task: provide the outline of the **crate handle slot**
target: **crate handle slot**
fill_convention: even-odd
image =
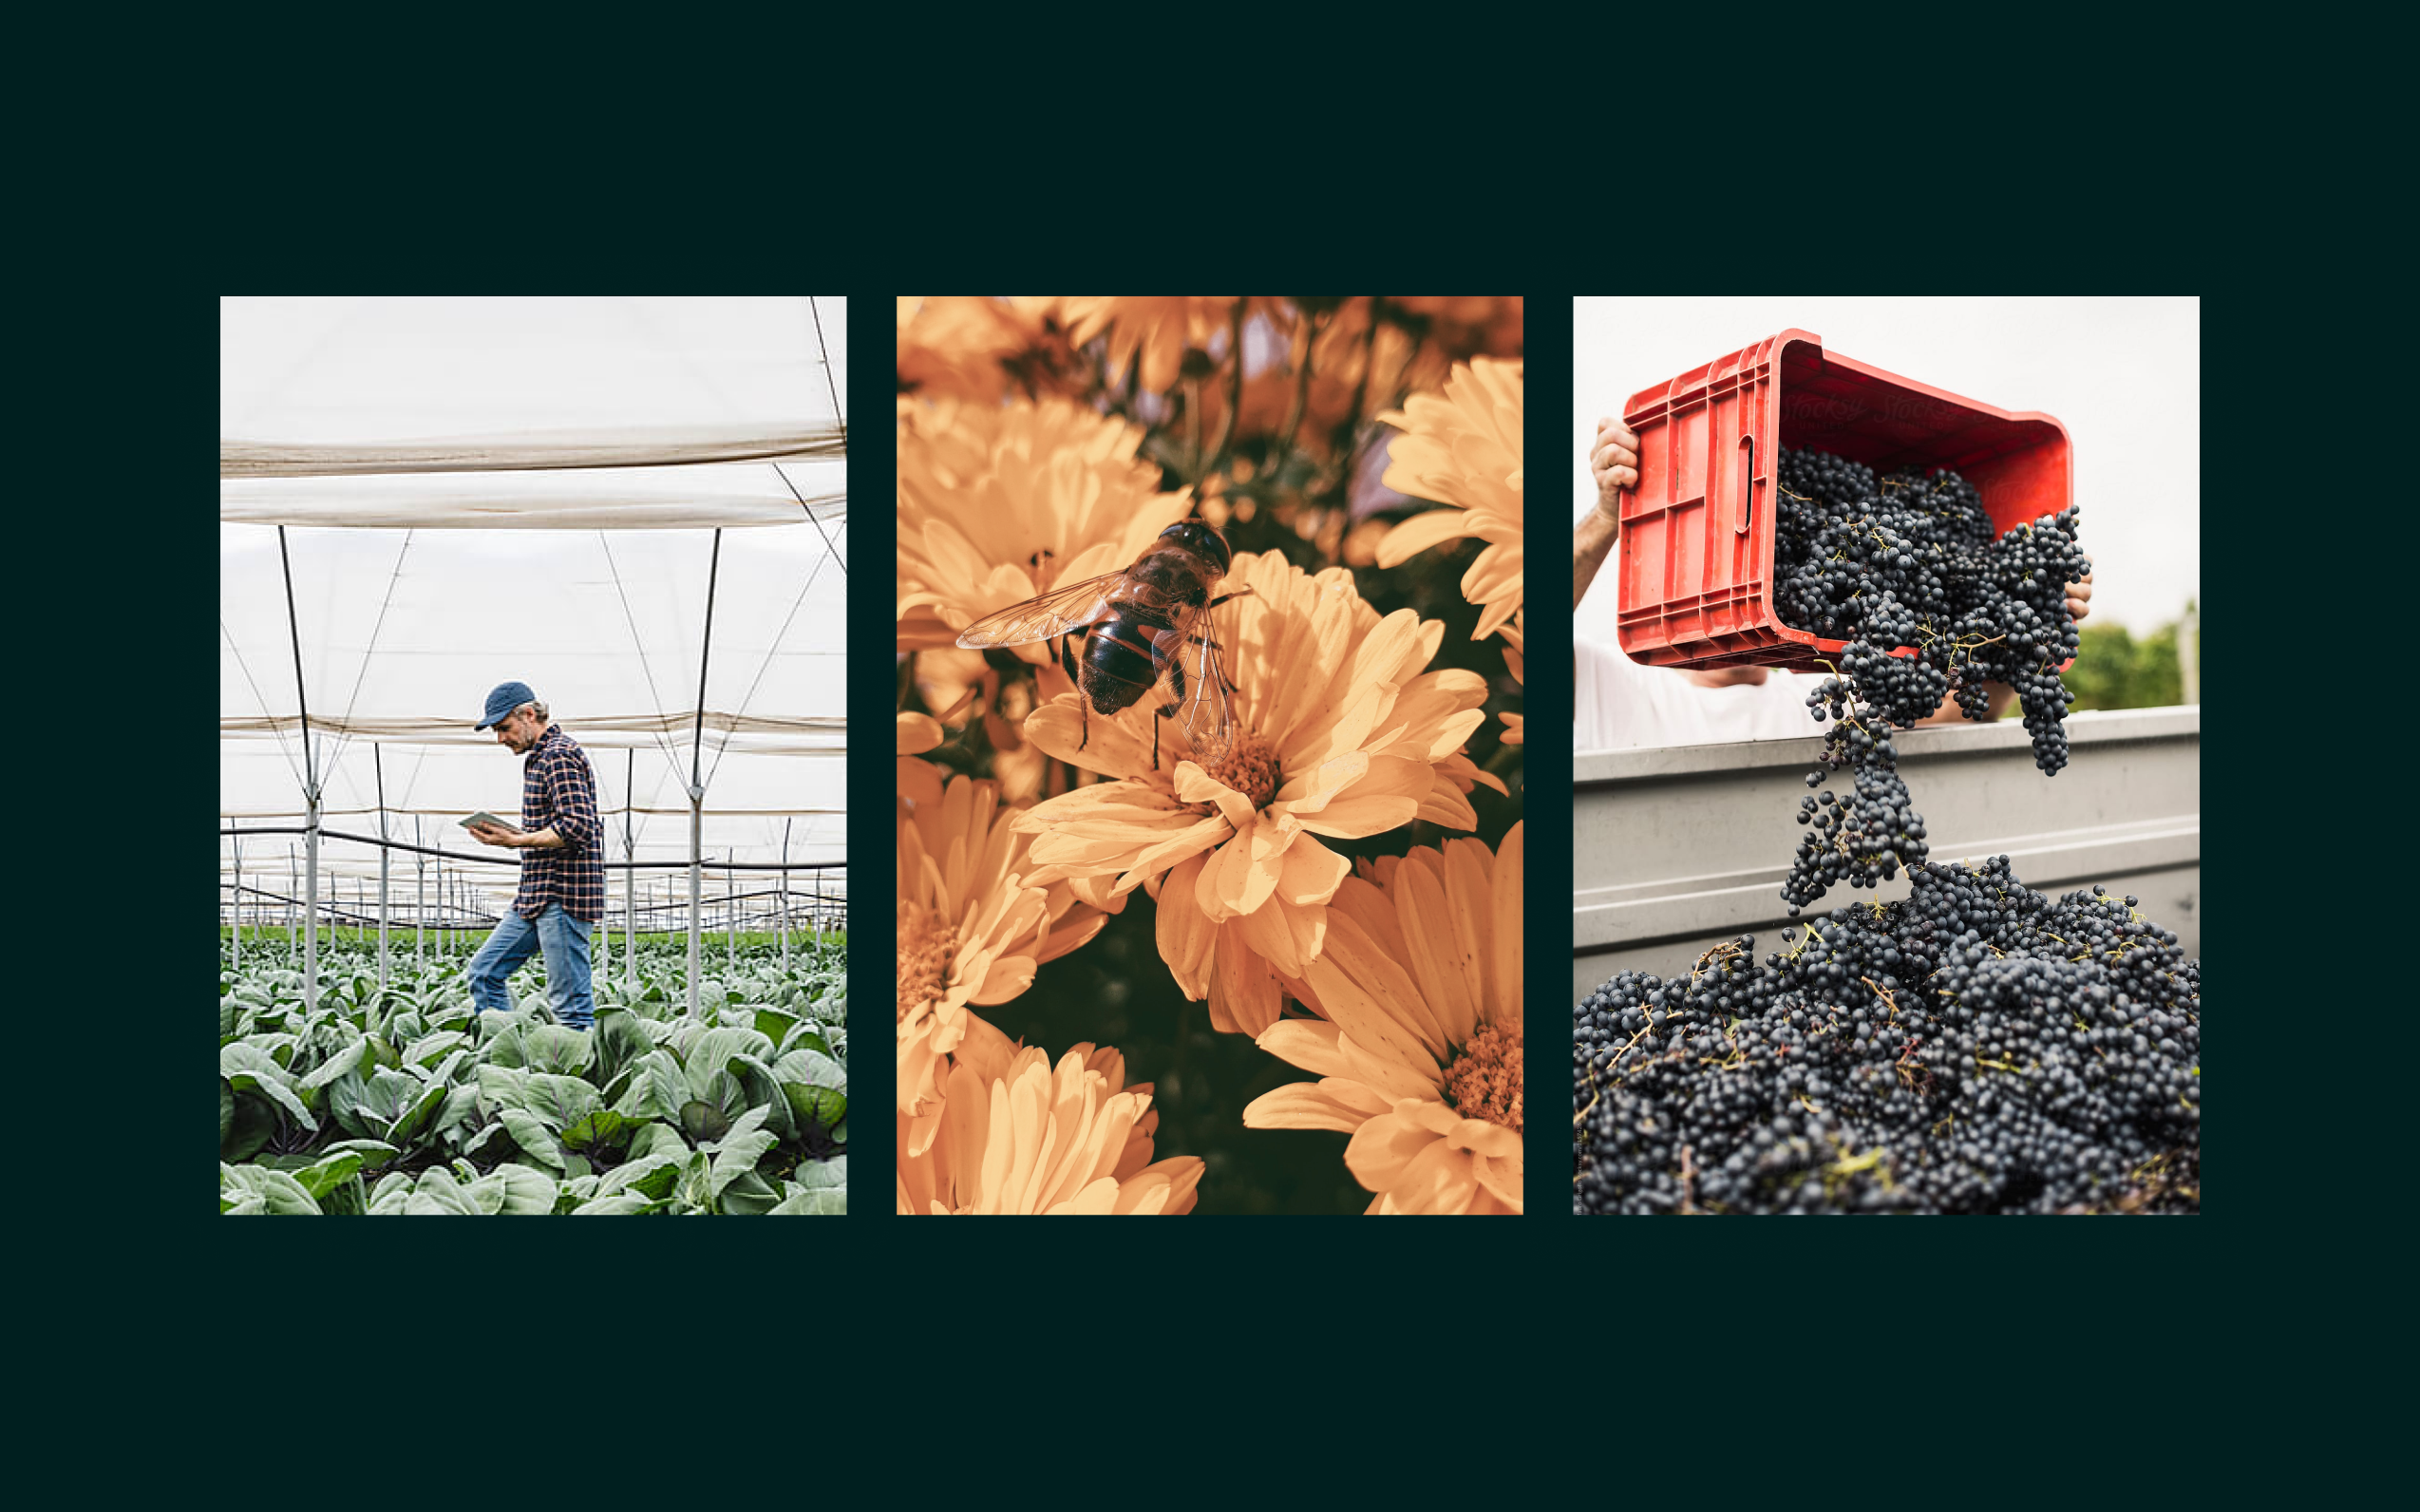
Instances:
[[[1750,531],[1754,492],[1754,438],[1752,434],[1742,435],[1740,444],[1747,452],[1743,480],[1743,496],[1737,515],[1735,534],[1746,535]]]

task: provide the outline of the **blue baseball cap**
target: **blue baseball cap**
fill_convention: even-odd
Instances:
[[[524,683],[515,681],[499,685],[487,697],[483,717],[475,728],[482,731],[499,723],[522,705],[537,702],[535,692]]]

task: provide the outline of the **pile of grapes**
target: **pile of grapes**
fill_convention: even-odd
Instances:
[[[2011,685],[2019,698],[2038,768],[2054,775],[2069,760],[2063,720],[2070,699],[2057,669],[2076,652],[2078,633],[2065,607],[2066,587],[2091,571],[2075,539],[2077,510],[2072,507],[1996,537],[1974,487],[1953,471],[1900,472],[1877,480],[1870,468],[1824,452],[1784,450],[1779,482],[1787,500],[1776,527],[1776,610],[1793,627],[1848,642],[1833,673],[1807,700],[1813,718],[1829,726],[1823,760],[1832,769],[1851,769],[1854,797],[1844,802],[1828,792],[1803,800],[1798,822],[1808,826],[1781,894],[1793,917],[1837,883],[1869,888],[1926,860],[1922,818],[1914,812],[1889,731],[1930,716],[1952,692],[1969,719],[1987,718],[1990,682]]]
[[[1886,477],[1826,453],[1785,451],[1775,603],[1788,624],[1850,643],[1807,705],[1826,731],[1824,763],[1853,771],[1853,796],[1807,795],[1799,809],[1806,834],[1782,892],[1793,917],[1837,883],[1869,888],[1907,871],[1913,893],[1901,903],[1854,903],[1807,927],[1783,930],[1785,949],[1756,961],[1752,935],[1710,951],[1685,979],[1621,973],[1578,1006],[1573,1041],[1576,1212],[2199,1212],[2199,971],[2176,938],[2098,887],[2051,901],[2014,878],[2004,856],[1977,868],[1933,864],[1890,738],[1955,695],[1967,718],[1987,717],[1987,681],[2013,684],[2023,705],[2037,766],[2051,775],[2067,764],[2066,692],[2056,671],[2078,644],[2064,588],[2088,574],[2071,509],[1996,537],[1972,486],[1949,471]]]
[[[1621,973],[1579,1005],[1573,1036],[1576,1213],[1914,1212],[1918,1213],[2199,1212],[2199,962],[2184,958],[2176,938],[2098,887],[2051,901],[2019,883],[2003,857],[1976,868],[1920,863],[1904,902],[1849,904],[1810,928],[1784,930],[1786,949],[1755,961],[1752,935],[1711,950],[1685,979]]]

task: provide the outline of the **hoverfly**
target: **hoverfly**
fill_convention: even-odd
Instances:
[[[1253,590],[1211,596],[1233,559],[1226,542],[1214,528],[1197,520],[1170,525],[1128,568],[1062,586],[976,620],[957,637],[957,646],[968,649],[1005,647],[1060,637],[1059,660],[1079,690],[1080,750],[1088,740],[1089,711],[1114,717],[1159,686],[1168,693],[1153,725],[1153,767],[1158,767],[1159,721],[1180,716],[1198,759],[1213,761],[1232,744],[1234,720],[1229,696],[1236,687],[1226,677],[1207,611]],[[1065,637],[1083,635],[1080,656]]]

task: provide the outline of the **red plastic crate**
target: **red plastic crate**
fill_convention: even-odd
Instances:
[[[1764,665],[1809,671],[1846,645],[1784,625],[1773,611],[1776,477],[1782,446],[1827,451],[1885,473],[1908,466],[1951,468],[1973,483],[1998,532],[2067,508],[2072,498],[2072,449],[2064,425],[2045,413],[2005,411],[1827,351],[1817,334],[1793,328],[1634,395],[1625,406],[1624,421],[1640,438],[1640,484],[1620,497],[1616,636],[1623,652],[1641,664],[1692,668]]]

